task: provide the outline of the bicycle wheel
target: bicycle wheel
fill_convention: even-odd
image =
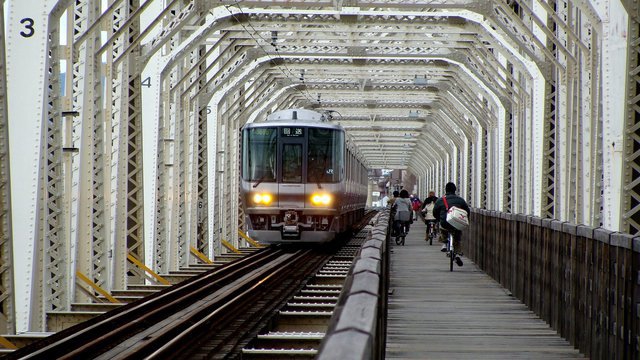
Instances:
[[[430,227],[429,242],[430,247],[432,244],[433,246],[433,239],[435,236],[435,232],[433,228],[434,227]]]
[[[405,239],[407,232],[407,227],[405,223],[404,222],[401,226],[401,245],[405,246],[404,245],[405,243]]]
[[[403,238],[404,237],[400,235],[402,234],[398,234],[395,238],[395,242],[397,245],[401,245],[404,242]]]
[[[453,251],[450,251],[449,254],[450,269],[451,273],[453,271],[453,267],[455,254],[454,255]]]
[[[455,252],[453,246],[453,242],[452,235],[450,232],[449,237],[449,243],[448,250],[450,266],[450,272],[454,271],[453,270],[453,267],[455,255]]]

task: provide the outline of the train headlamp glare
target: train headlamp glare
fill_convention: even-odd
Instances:
[[[267,193],[261,193],[263,194],[258,193],[256,194],[254,194],[253,200],[256,204],[260,204],[269,205],[272,201],[273,200],[271,195]]]
[[[313,205],[325,205],[325,206],[330,204],[332,200],[332,196],[328,194],[313,194],[311,198],[311,201]]]

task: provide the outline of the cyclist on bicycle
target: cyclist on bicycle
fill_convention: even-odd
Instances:
[[[466,200],[455,194],[456,186],[454,183],[450,182],[445,185],[446,200],[449,207],[445,207],[443,197],[437,200],[433,210],[434,217],[440,220],[440,234],[441,236],[440,241],[444,243],[441,251],[445,252],[447,251],[446,246],[448,239],[449,232],[452,232],[454,239],[454,248],[457,255],[462,255],[463,253],[461,243],[461,232],[446,222],[448,208],[455,206],[464,210],[470,215],[470,210]],[[455,261],[459,266],[463,265],[462,260],[456,255]]]
[[[427,230],[425,240],[429,241],[429,230],[432,225],[435,232],[437,229],[437,220],[433,213],[433,209],[438,198],[435,195],[435,191],[430,191],[428,196],[423,203],[421,212],[423,216],[425,224],[427,226]]]
[[[393,206],[396,210],[396,213],[394,221],[394,229],[396,234],[400,232],[400,226],[402,221],[405,224],[407,233],[409,230],[409,222],[411,218],[412,209],[408,191],[403,189],[399,194],[399,197],[395,199]]]
[[[393,198],[388,199],[386,206],[393,208],[395,201],[399,196],[399,192],[397,191],[393,191]]]

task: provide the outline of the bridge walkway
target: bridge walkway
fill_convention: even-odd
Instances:
[[[585,358],[545,322],[538,317],[508,291],[482,271],[469,258],[461,257],[465,264],[461,267],[454,265],[454,271],[450,273],[448,258],[440,250],[441,244],[434,242],[431,246],[424,240],[426,227],[420,220],[412,225],[403,247],[391,241],[389,299],[387,323],[386,359],[550,359]]]

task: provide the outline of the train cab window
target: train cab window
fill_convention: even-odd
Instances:
[[[298,183],[302,182],[302,144],[283,144],[282,161],[283,162],[282,167],[283,171],[282,176],[282,181],[286,183]]]
[[[243,139],[242,176],[246,181],[269,182],[273,182],[276,178],[276,155],[277,133],[276,128],[252,128],[244,130]]]
[[[310,128],[308,135],[307,182],[318,183],[322,182],[329,183],[340,181],[340,174],[345,162],[344,157],[344,133],[340,130],[317,128]]]

